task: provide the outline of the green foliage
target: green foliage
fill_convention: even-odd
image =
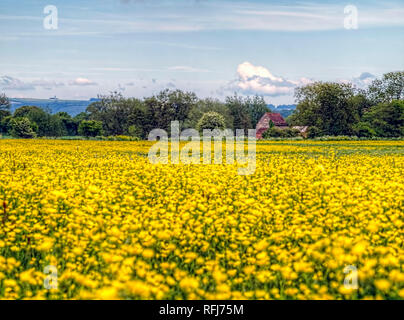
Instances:
[[[171,122],[176,120],[180,122],[180,126],[183,127],[188,115],[193,108],[196,107],[198,100],[195,94],[191,92],[185,92],[178,90],[171,91],[167,89],[162,91],[158,94],[143,100],[146,107],[146,117],[149,121],[145,125],[146,131],[147,133],[156,128],[163,129],[170,133],[170,126]]]
[[[127,99],[117,92],[113,92],[109,95],[105,96],[99,96],[100,101],[97,101],[89,105],[86,110],[88,114],[88,119],[92,120],[101,121],[103,125],[103,129],[106,135],[123,135],[128,133],[128,129],[132,124],[142,129],[142,126],[147,118],[145,108],[142,102],[137,99]],[[83,114],[82,117],[87,116]]]
[[[0,108],[0,133],[7,133],[8,131],[8,124],[9,120],[11,117],[11,112],[7,110],[1,110]],[[7,119],[7,118],[9,119],[4,121],[4,119]]]
[[[252,128],[252,125],[250,111],[248,105],[243,98],[235,94],[234,96],[226,98],[226,104],[233,119],[233,129],[244,129],[245,133],[247,133],[247,130]]]
[[[79,134],[86,137],[92,137],[101,136],[103,133],[103,128],[102,123],[101,121],[91,120],[85,120],[80,123],[78,130]]]
[[[372,137],[376,136],[376,132],[368,122],[359,122],[353,126],[353,129],[356,136],[361,137]]]
[[[11,105],[10,106],[10,102],[9,100],[5,94],[0,94],[0,110],[7,110],[7,111],[9,110]]]
[[[320,129],[324,134],[337,135],[352,134],[352,125],[358,121],[358,111],[352,101],[354,94],[354,90],[351,84],[347,84],[324,82],[317,82],[303,87],[297,88],[295,92],[295,96],[298,103],[296,111],[291,117],[291,123],[295,125],[310,126],[314,126]]]
[[[394,72],[387,73],[383,75],[382,79],[377,79],[373,81],[368,90],[368,95],[375,105],[376,104],[390,102],[394,100],[400,100],[404,99],[404,71],[400,71]]]
[[[315,138],[322,135],[323,133],[318,127],[314,126],[310,126],[307,131],[307,137],[310,138]]]
[[[35,130],[38,136],[55,136],[54,131],[60,129],[55,127],[56,123],[51,121],[51,115],[47,112],[40,108],[35,106],[23,106],[17,109],[16,109],[13,115],[14,118],[18,118],[25,117],[29,119],[31,123],[35,123],[37,128],[36,130]]]
[[[248,129],[255,128],[263,114],[270,111],[262,96],[242,97],[235,94],[222,102],[216,99],[198,99],[194,93],[167,89],[153,96],[142,99],[126,98],[119,93],[113,92],[105,96],[99,96],[99,100],[89,105],[85,111],[72,118],[67,112],[59,112],[52,115],[48,111],[35,106],[25,106],[18,108],[12,116],[10,112],[10,101],[4,94],[0,94],[0,133],[7,135],[11,130],[11,119],[28,118],[32,130],[40,137],[76,136],[85,132],[85,136],[94,138],[103,134],[110,136],[130,136],[134,138],[145,139],[151,130],[156,128],[165,129],[169,134],[171,121],[179,121],[181,130],[188,128],[217,128],[244,129],[246,134]],[[387,73],[379,80],[375,80],[367,90],[356,89],[350,84],[326,82],[317,82],[296,89],[295,96],[298,104],[296,111],[287,119],[288,125],[308,126],[308,138],[314,138],[324,135],[332,136],[355,135],[361,138],[392,137],[403,136],[404,71]],[[270,129],[263,135],[268,138],[296,137],[296,132],[289,129],[278,131],[270,121]],[[101,122],[102,128],[98,128]]]
[[[11,119],[9,124],[10,130],[9,129],[10,134],[14,137],[21,138],[35,138],[36,136],[36,132],[37,128],[35,124],[31,123],[31,121],[26,117],[17,117]]]
[[[131,125],[130,127],[129,125],[128,132],[129,136],[134,137],[141,138],[143,134],[143,130],[139,127],[135,125]]]
[[[104,138],[106,139],[103,140],[112,141],[139,141],[139,138],[134,136],[118,135],[114,136],[110,136]]]
[[[72,119],[77,123],[77,125],[84,120],[89,120],[90,116],[88,112],[82,112],[78,114]]]
[[[212,111],[217,113],[223,116],[225,120],[225,128],[233,129],[233,118],[231,114],[229,109],[225,103],[221,102],[216,99],[209,98],[205,99],[198,100],[197,104],[192,107],[189,113],[187,118],[184,122],[184,128],[193,128],[193,129],[197,128],[198,121],[200,120],[203,114]]]
[[[299,130],[291,128],[289,128],[281,129],[273,126],[271,127],[263,133],[262,137],[265,139],[270,138],[291,138],[299,136],[300,133]]]
[[[5,116],[5,117],[1,119],[0,124],[0,132],[4,134],[8,134],[10,129],[10,122],[12,118],[12,116]]]
[[[257,95],[253,97],[252,98],[248,97],[244,100],[245,105],[246,104],[249,111],[249,114],[251,121],[252,128],[256,128],[256,126],[259,121],[264,114],[270,111],[263,97]]]
[[[395,137],[404,136],[404,101],[394,100],[390,103],[382,103],[377,105],[370,108],[369,112],[365,113],[363,117],[363,121],[368,122],[370,126],[375,132],[376,136],[383,137]]]
[[[197,127],[197,129],[201,132],[205,129],[213,130],[214,129],[225,129],[225,120],[223,116],[216,112],[211,111],[213,112],[210,112],[204,113],[198,122]]]
[[[78,126],[79,122],[72,118],[68,113],[64,112],[59,112],[54,115],[54,121],[60,121],[61,130],[61,134],[57,136],[65,136],[65,135],[69,136],[73,136],[78,134]]]

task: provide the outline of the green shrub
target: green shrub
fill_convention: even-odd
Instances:
[[[31,123],[29,119],[25,117],[18,117],[16,118],[12,118],[10,121],[9,125],[10,129],[10,133],[13,137],[20,138],[35,138],[36,134],[35,129],[37,129],[37,126],[33,123]]]
[[[372,137],[376,136],[376,131],[372,128],[370,124],[366,122],[359,122],[353,126],[353,129],[357,137]]]
[[[289,138],[298,137],[300,133],[299,130],[291,128],[280,129],[273,126],[271,127],[270,125],[270,128],[264,132],[262,136],[264,139],[273,138]]]
[[[128,132],[129,136],[134,137],[141,138],[143,134],[143,130],[139,127],[135,125],[132,125],[128,127]]]
[[[264,139],[269,138],[279,137],[283,137],[283,133],[282,130],[275,127],[272,127],[270,128],[264,132],[262,136]]]
[[[81,135],[87,137],[93,137],[100,136],[103,134],[102,123],[101,121],[89,120],[82,120],[80,124],[78,129],[79,135]]]
[[[201,132],[205,129],[213,130],[214,129],[221,129],[221,130],[225,128],[225,118],[220,114],[216,112],[211,111],[211,112],[204,113],[200,119],[197,124],[197,129]]]
[[[308,128],[307,133],[307,137],[310,138],[314,138],[318,137],[322,135],[322,132],[318,127],[312,126]]]

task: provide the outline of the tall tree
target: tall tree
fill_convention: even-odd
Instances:
[[[24,117],[28,118],[33,125],[36,125],[36,132],[38,136],[56,136],[54,129],[55,124],[52,120],[50,114],[42,109],[36,106],[23,106],[18,108],[14,111],[13,118],[19,118]]]
[[[192,107],[189,113],[187,118],[184,123],[184,128],[197,128],[198,122],[205,113],[211,112],[215,112],[219,114],[224,117],[225,123],[225,128],[233,129],[233,118],[226,104],[217,99],[207,98],[205,99],[201,99],[197,101],[197,104]]]
[[[369,96],[375,105],[376,104],[386,102],[390,102],[394,100],[404,100],[404,71],[393,72],[387,73],[383,75],[382,79],[377,79],[373,81],[369,87],[368,92]]]
[[[226,104],[233,119],[233,129],[244,129],[246,134],[248,129],[252,129],[252,125],[249,107],[242,97],[236,94],[231,97],[226,97]]]
[[[65,134],[69,136],[72,136],[77,135],[78,131],[78,123],[66,112],[57,112],[53,117],[61,122],[63,132],[63,136]]]
[[[89,105],[86,110],[89,115],[89,119],[102,122],[105,134],[110,135],[117,135],[128,134],[128,128],[134,124],[139,124],[139,117],[145,119],[145,109],[141,101],[137,99],[127,99],[123,97],[121,93],[113,92],[111,94],[104,96],[99,96],[99,100]]]
[[[257,124],[261,118],[266,112],[270,112],[270,110],[267,105],[267,104],[262,96],[257,95],[253,97],[252,98],[248,97],[245,99],[245,103],[247,104],[249,111],[251,122],[252,128],[255,128]]]
[[[354,90],[351,84],[346,84],[326,82],[316,82],[306,86],[300,87],[295,90],[295,96],[298,103],[295,113],[291,117],[291,123],[294,124],[316,127],[325,134],[334,135],[348,135],[352,133],[352,125],[358,121],[358,113],[352,101],[354,94]]]
[[[158,94],[143,100],[147,108],[147,116],[150,120],[148,125],[147,132],[155,128],[163,129],[169,131],[170,127],[171,121],[179,121],[181,127],[183,127],[191,109],[196,106],[198,99],[194,92],[185,92],[178,90],[171,91],[167,89],[162,91]]]
[[[374,130],[377,136],[382,137],[398,137],[404,135],[404,100],[394,100],[389,103],[385,102],[372,107],[368,112],[364,114],[363,119],[363,123],[368,124],[370,128]]]
[[[7,96],[3,93],[4,94],[0,94],[0,110],[5,110],[9,111],[9,110],[11,106],[10,101]]]

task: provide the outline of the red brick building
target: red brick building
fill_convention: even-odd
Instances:
[[[258,139],[262,139],[262,135],[265,131],[269,129],[271,120],[273,123],[276,128],[284,129],[288,127],[288,125],[281,115],[282,114],[276,113],[266,112],[262,117],[258,123],[256,127],[256,138]]]

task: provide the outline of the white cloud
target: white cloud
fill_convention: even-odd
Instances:
[[[6,76],[0,76],[0,88],[3,90],[33,90],[36,88],[30,83],[24,82],[19,79],[4,75]]]
[[[237,67],[238,80],[232,82],[231,90],[236,90],[246,94],[257,94],[267,96],[272,96],[289,95],[293,94],[295,87],[308,84],[312,82],[310,79],[304,78],[297,80],[290,80],[274,75],[266,68],[262,66],[256,66],[248,62],[244,62]]]
[[[4,90],[15,90],[17,91],[34,90],[37,88],[42,88],[48,90],[58,87],[64,86],[64,83],[51,80],[40,79],[38,80],[31,80],[27,81],[23,80],[10,76],[5,75],[0,77],[0,88]]]
[[[351,83],[357,87],[362,89],[366,89],[376,78],[376,76],[368,72],[363,72],[362,74],[357,77],[353,77],[352,79],[340,79],[339,82],[344,83]]]
[[[86,78],[79,78],[81,77],[77,78],[73,81],[72,81],[68,84],[75,86],[93,86],[97,85],[97,83]]]

